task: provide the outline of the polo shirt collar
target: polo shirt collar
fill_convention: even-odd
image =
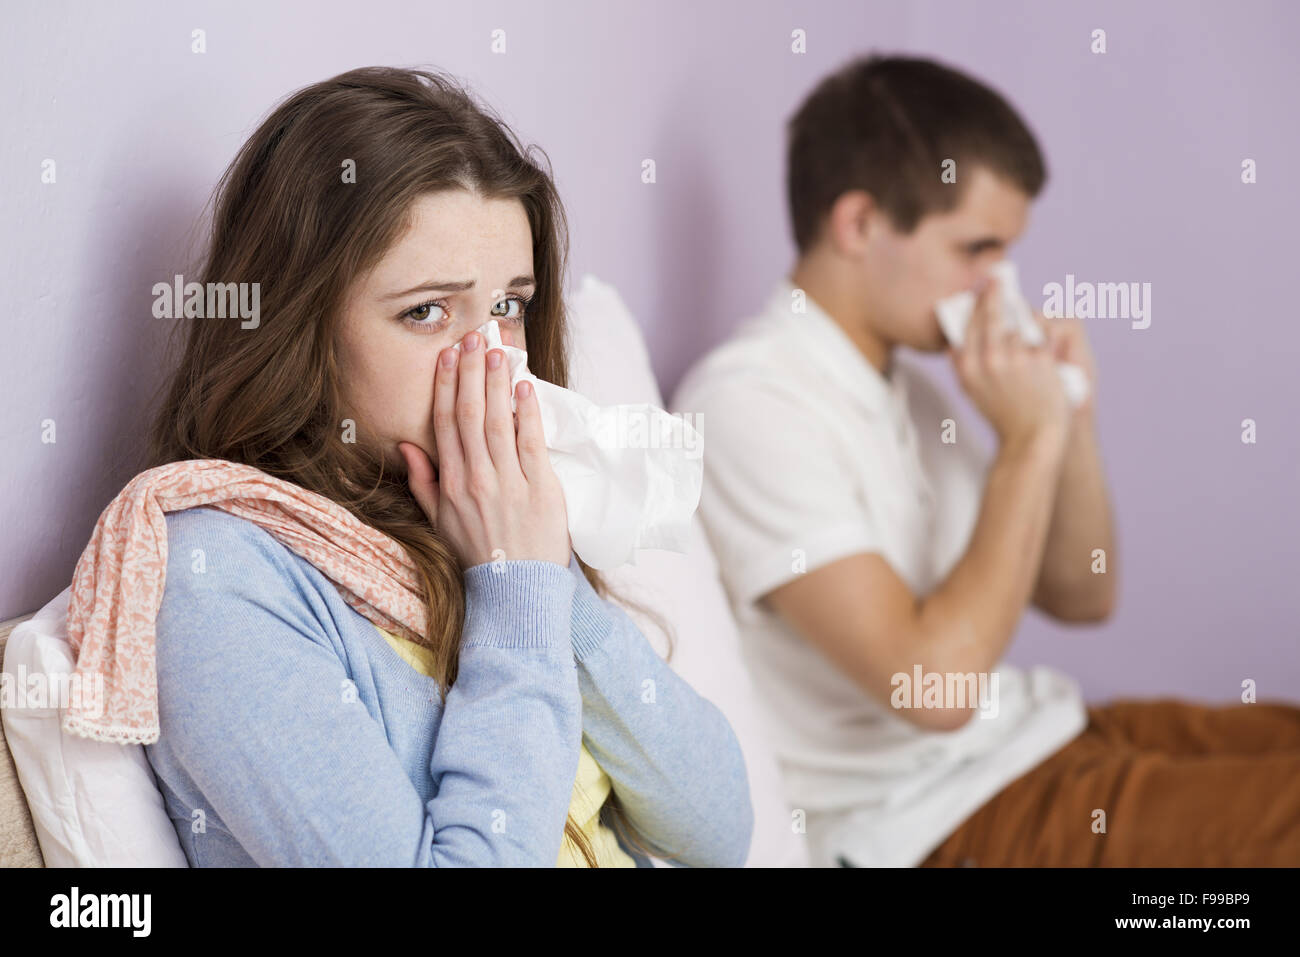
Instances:
[[[804,351],[851,393],[869,411],[897,415],[906,407],[906,388],[903,376],[897,374],[897,356],[890,377],[885,377],[863,354],[857,345],[824,309],[804,289],[805,313],[792,312],[793,292],[797,287],[784,275],[776,284],[767,304],[767,313],[777,320],[789,322],[796,334],[803,336]]]

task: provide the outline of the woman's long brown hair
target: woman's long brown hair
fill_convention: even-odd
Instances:
[[[562,287],[568,255],[567,223],[549,169],[542,167],[536,146],[525,148],[507,126],[454,80],[436,72],[376,67],[354,70],[300,90],[279,105],[242,147],[214,191],[211,230],[198,282],[260,284],[260,317],[256,328],[242,328],[240,319],[207,318],[183,320],[184,349],[172,375],[164,384],[149,438],[149,467],[190,459],[218,458],[246,464],[330,498],[403,545],[419,572],[430,632],[427,637],[442,698],[455,681],[465,609],[463,570],[451,543],[426,518],[401,475],[368,437],[364,422],[346,430],[335,338],[349,286],[375,265],[409,226],[412,201],[426,192],[468,187],[489,198],[518,198],[531,226],[536,287],[525,332],[530,371],[562,387],[567,385],[567,329]],[[613,791],[601,814],[634,848],[663,857],[628,822]],[[593,867],[597,858],[577,822],[568,817],[564,832]],[[611,597],[598,572],[581,562],[583,574],[602,597]]]

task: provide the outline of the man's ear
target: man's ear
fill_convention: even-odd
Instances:
[[[854,258],[858,257],[866,250],[869,229],[879,217],[879,211],[872,196],[864,190],[850,190],[841,194],[835,201],[830,210],[827,223],[827,235],[832,247],[838,254]]]

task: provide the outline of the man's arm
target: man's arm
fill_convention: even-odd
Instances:
[[[988,473],[984,497],[968,549],[941,585],[925,597],[917,597],[878,554],[859,554],[828,564],[767,593],[766,603],[882,703],[890,700],[892,675],[914,670],[944,674],[989,673],[1000,660],[1038,579],[1070,427],[1069,411],[1050,349],[1029,347],[1004,325],[996,306],[996,283],[990,283],[977,299],[962,347],[950,351],[961,385],[998,434],[999,451]],[[900,716],[928,730],[954,730],[970,719],[972,708],[900,708]]]
[[[989,471],[986,491],[970,545],[944,582],[926,597],[917,597],[880,554],[860,553],[826,564],[767,593],[761,600],[875,698],[888,704],[893,674],[910,674],[918,663],[924,673],[989,673],[1001,658],[1028,601],[1041,562],[1065,441],[1062,430],[1045,430],[1023,441],[1003,444]],[[926,730],[955,730],[972,717],[968,708],[900,709],[900,716]]]
[[[1111,614],[1116,599],[1115,544],[1111,511],[1106,491],[1095,419],[1097,380],[1096,363],[1081,320],[1049,319],[1036,312],[1035,320],[1045,332],[1049,349],[1056,359],[1082,367],[1089,381],[1089,397],[1084,404],[1072,412],[1070,436],[1053,513],[1044,560],[1034,594],[1033,604],[1049,614],[1064,621],[1101,621]],[[1104,550],[1104,573],[1095,570],[1094,549]]]
[[[1112,516],[1105,485],[1095,420],[1090,408],[1081,412],[1073,424],[1063,464],[1042,564],[1033,595],[1033,605],[1062,621],[1101,621],[1111,614],[1116,599],[1115,548]],[[1094,555],[1096,549],[1102,549],[1104,565],[1100,565]]]

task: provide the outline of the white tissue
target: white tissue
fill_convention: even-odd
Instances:
[[[512,410],[517,406],[513,391],[520,379],[528,379],[536,392],[549,459],[564,493],[571,541],[578,556],[594,569],[607,570],[634,561],[635,548],[653,548],[685,552],[692,517],[699,503],[703,475],[701,436],[685,419],[645,403],[600,407],[578,394],[536,377],[527,369],[525,350],[503,344],[495,318],[475,330],[485,338],[484,350],[502,348],[510,371]]]
[[[1002,318],[1012,328],[1017,329],[1024,340],[1031,345],[1041,345],[1045,339],[1043,331],[1033,319],[1032,310],[1020,291],[1016,266],[1010,260],[1001,260],[992,267],[991,272],[998,278],[1002,297]],[[973,312],[976,297],[973,292],[966,291],[939,301],[935,306],[935,312],[945,336],[955,346],[961,346],[967,325]],[[1090,391],[1087,376],[1081,367],[1070,363],[1058,362],[1057,367],[1067,398],[1072,406],[1079,406],[1087,397]]]

